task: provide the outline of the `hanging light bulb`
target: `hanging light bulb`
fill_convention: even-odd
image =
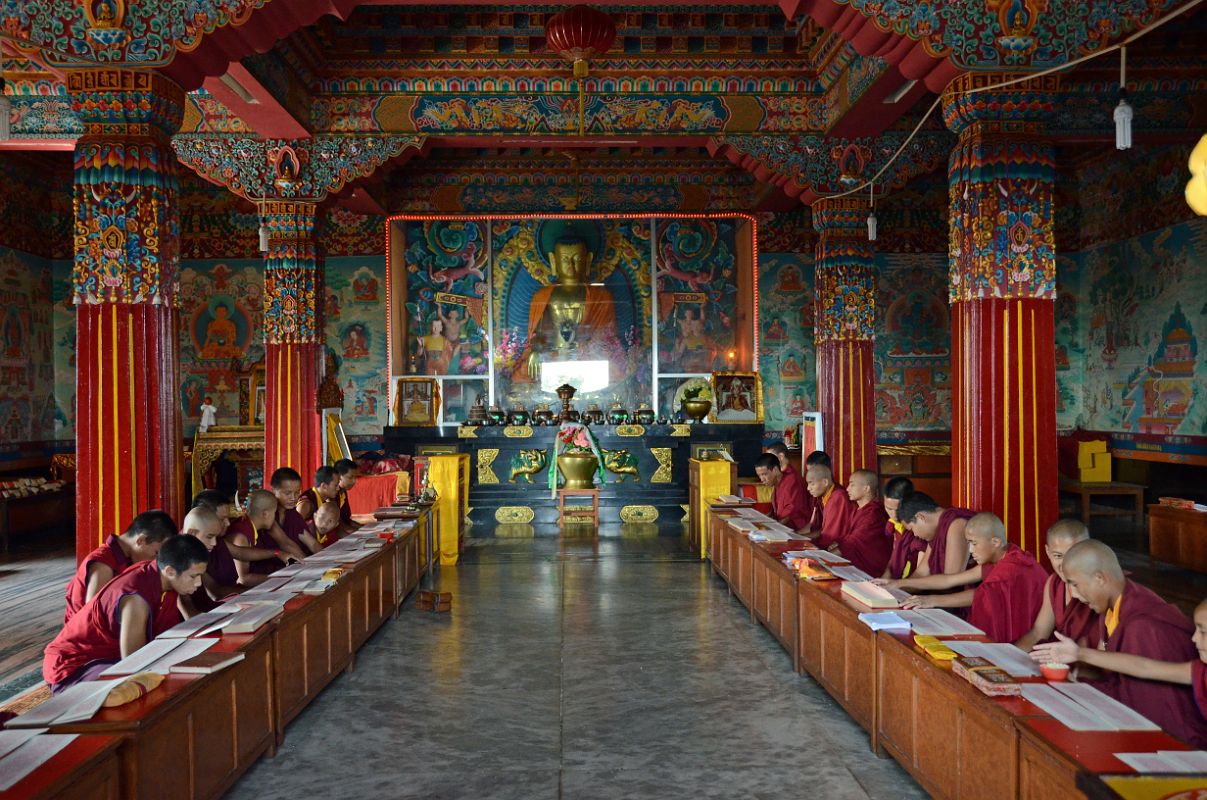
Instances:
[[[1116,131],[1116,147],[1120,150],[1130,149],[1132,145],[1132,123],[1134,115],[1133,108],[1127,103],[1126,74],[1126,49],[1124,46],[1121,50],[1121,71],[1119,95],[1119,102],[1113,113]]]
[[[878,224],[874,209],[874,183],[869,186],[869,214],[866,221],[867,223],[868,241],[875,242],[877,238],[877,232]]]
[[[12,105],[5,91],[5,81],[0,76],[0,141],[6,141],[11,138],[10,115],[11,115]]]
[[[267,253],[269,249],[269,243],[270,233],[269,228],[264,218],[264,210],[262,206],[258,206],[259,211],[260,223],[258,232],[259,238],[259,251],[262,253]]]

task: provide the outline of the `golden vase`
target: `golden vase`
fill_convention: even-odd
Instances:
[[[700,422],[707,416],[711,409],[712,404],[710,399],[686,399],[681,402],[682,410],[687,417],[695,422]]]
[[[595,455],[590,453],[562,453],[557,456],[557,462],[564,479],[563,489],[590,489],[594,487],[594,476],[598,466],[598,461]]]

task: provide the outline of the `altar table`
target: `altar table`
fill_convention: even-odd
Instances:
[[[377,509],[387,507],[394,503],[399,494],[410,494],[410,475],[402,470],[388,473],[359,476],[353,488],[348,491],[348,501],[353,514],[370,514]]]

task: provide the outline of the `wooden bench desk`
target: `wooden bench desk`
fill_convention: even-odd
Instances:
[[[1149,552],[1151,560],[1157,560],[1200,572],[1207,572],[1207,513],[1155,504],[1149,506]]]
[[[1079,773],[1131,773],[1132,769],[1113,755],[1119,752],[1155,752],[1159,750],[1188,750],[1188,746],[1161,731],[1136,731],[1114,732],[1072,731],[1053,718],[1020,720],[1018,725],[1021,735],[1019,759],[1020,786],[1019,797],[1025,800],[1067,800],[1085,796],[1076,784]]]
[[[998,798],[1007,800],[1018,797],[1019,735],[1015,720],[1033,716],[1046,716],[1041,710],[1019,697],[990,698],[951,671],[950,664],[934,662],[912,644],[912,637],[880,631],[875,636],[877,657],[876,743],[896,759],[932,797],[975,800]]]
[[[122,739],[115,735],[85,735],[78,737],[65,748],[6,791],[0,792],[0,800],[118,800],[122,797],[121,780],[118,752]]]
[[[89,721],[51,726],[51,733],[114,734],[121,738],[119,752],[124,796],[148,800],[201,800],[220,797],[262,754],[274,752],[272,680],[274,625],[268,624],[252,635],[222,636],[212,649],[216,652],[243,651],[245,660],[211,675],[168,675],[159,687],[142,698],[119,707],[102,709]]]
[[[796,668],[798,652],[797,639],[799,631],[798,620],[797,580],[795,575],[782,560],[782,553],[800,546],[798,542],[786,543],[750,543],[752,576],[752,610],[756,619],[764,625],[781,644]]]
[[[841,581],[812,582],[798,579],[796,588],[799,624],[797,665],[798,671],[809,674],[831,695],[872,738],[872,749],[875,750],[877,686],[876,673],[877,666],[875,632],[857,618],[863,608],[841,593]]]
[[[1133,516],[1136,527],[1141,528],[1144,522],[1144,492],[1147,487],[1142,485],[1120,482],[1086,483],[1068,478],[1060,478],[1058,491],[1078,495],[1081,521],[1089,527],[1092,516]],[[1131,497],[1133,501],[1133,509],[1115,509],[1093,510],[1090,503],[1094,496],[1120,496]]]

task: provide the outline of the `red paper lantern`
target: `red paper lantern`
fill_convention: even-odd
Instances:
[[[615,23],[608,14],[585,5],[578,5],[552,16],[546,24],[546,40],[549,47],[573,62],[575,76],[581,78],[587,75],[587,62],[590,58],[604,54],[610,49],[616,34]]]

